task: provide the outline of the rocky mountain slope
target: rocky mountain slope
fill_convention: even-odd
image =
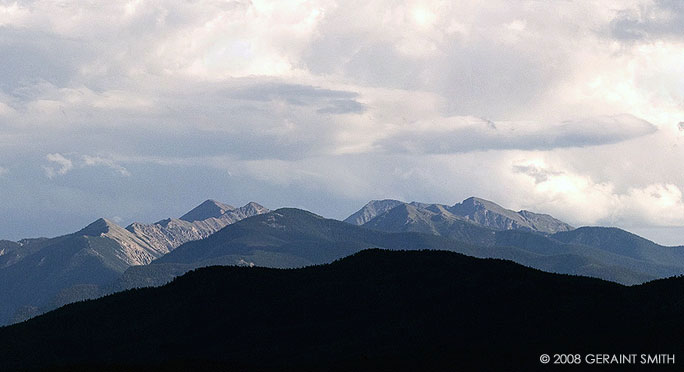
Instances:
[[[267,212],[267,209],[254,202],[237,209],[214,201],[206,201],[190,212],[199,217],[204,212],[215,207],[221,212],[214,212],[203,220],[186,221],[179,219],[167,219],[151,225],[135,223],[124,229],[108,219],[98,219],[78,232],[51,239],[29,239],[14,243],[5,241],[0,245],[0,324],[19,321],[63,304],[91,297],[100,293],[102,287],[111,283],[130,267],[148,264],[184,243],[206,237],[229,224],[249,216]]]
[[[252,265],[270,267],[287,268],[326,263],[367,248],[430,249],[450,250],[477,257],[503,258],[546,271],[598,277],[622,283],[633,284],[684,272],[684,259],[667,263],[617,253],[595,246],[562,242],[535,232],[515,230],[495,230],[457,219],[449,228],[453,232],[456,226],[460,228],[459,239],[454,238],[455,234],[448,236],[434,234],[430,231],[380,231],[324,218],[303,210],[284,208],[269,213],[251,217],[230,225],[205,239],[189,242],[148,265],[131,267],[116,282],[111,292],[132,288],[163,284],[191,269],[213,265]],[[415,209],[412,205],[400,205],[386,214]],[[684,251],[678,250],[676,254],[684,256]]]
[[[178,219],[174,218],[162,220],[153,224],[134,223],[125,228],[131,232],[148,245],[165,254],[186,242],[205,238],[224,227],[247,217],[268,212],[269,210],[257,203],[251,202],[242,207],[237,208],[212,200],[207,200]]]
[[[572,226],[545,214],[541,214],[523,210],[517,212],[506,209],[490,201],[474,197],[471,197],[452,206],[414,202],[408,203],[392,200],[377,200],[369,202],[360,210],[348,217],[345,222],[373,227],[372,220],[389,213],[396,207],[401,207],[407,210],[407,220],[387,221],[388,216],[384,217],[383,224],[404,225],[417,225],[405,227],[405,231],[431,231],[442,235],[444,226],[435,226],[457,220],[470,222],[480,226],[498,230],[515,230],[530,231],[548,234],[572,230]]]

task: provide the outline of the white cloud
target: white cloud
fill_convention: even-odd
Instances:
[[[540,122],[495,122],[478,118],[466,117],[436,118],[430,121],[421,121],[405,125],[379,142],[379,146],[388,151],[404,151],[412,153],[448,153],[498,149],[503,150],[508,149],[547,150],[566,147],[583,147],[616,143],[654,133],[657,129],[654,125],[630,115],[618,115],[548,124]]]
[[[639,187],[629,187],[622,192],[613,182],[597,182],[589,176],[567,170],[561,171],[546,168],[543,162],[524,166],[513,166],[513,172],[519,174],[517,184],[511,187],[530,190],[527,203],[579,224],[592,224],[628,226],[684,226],[684,202],[680,188],[673,184],[654,183]]]
[[[8,173],[8,169],[4,167],[0,166],[0,177],[1,177],[7,174]]]
[[[114,160],[98,156],[93,156],[85,155],[82,157],[84,166],[104,166],[112,169],[118,174],[122,176],[131,176],[130,172],[124,167],[118,164]]]
[[[43,168],[47,177],[52,178],[58,175],[64,175],[70,171],[73,167],[73,162],[59,153],[53,153],[51,154],[47,154],[45,158],[49,161],[56,164],[56,167],[50,166],[44,166]]]
[[[52,154],[47,154],[45,158],[57,166],[43,166],[45,174],[48,178],[53,178],[58,175],[64,175],[66,174],[75,168],[94,167],[105,167],[114,170],[118,175],[125,176],[131,176],[130,172],[111,158],[99,156],[82,155],[79,160],[72,160],[59,153],[54,153]]]

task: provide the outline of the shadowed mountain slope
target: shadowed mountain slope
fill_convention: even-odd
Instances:
[[[505,261],[474,258],[443,251],[400,252],[367,250],[331,264],[294,270],[238,267],[212,267],[194,271],[163,287],[132,290],[96,300],[72,304],[24,323],[0,329],[0,363],[5,371],[20,367],[60,367],[68,369],[179,370],[190,368],[248,370],[549,370],[538,362],[541,353],[651,353],[676,353],[684,349],[681,333],[684,329],[683,278],[663,280],[632,288],[595,279],[545,273]]]
[[[575,230],[566,232],[560,232],[550,236],[554,239],[565,243],[586,245],[641,260],[646,260],[667,265],[679,264],[684,262],[684,247],[668,247],[660,245],[639,236],[618,228],[608,227],[582,227]]]

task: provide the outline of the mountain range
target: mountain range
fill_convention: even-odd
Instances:
[[[193,269],[213,265],[237,264],[268,267],[289,268],[328,263],[366,248],[433,249],[453,251],[477,257],[507,259],[532,267],[551,272],[597,277],[625,284],[635,284],[661,277],[676,275],[684,272],[684,249],[661,246],[619,229],[595,228],[589,227],[549,234],[524,229],[516,230],[496,230],[468,220],[453,219],[446,222],[438,218],[419,218],[406,212],[423,212],[413,204],[401,203],[359,226],[325,218],[300,209],[284,208],[242,220],[226,227],[205,239],[188,242],[148,265],[130,267],[107,293],[138,287],[162,285],[176,276]]]
[[[214,265],[259,266],[277,268],[295,268],[328,263],[368,248],[401,249],[407,250],[424,249],[452,251],[483,258],[501,258],[549,272],[596,277],[629,285],[684,273],[684,248],[662,246],[617,228],[589,227],[575,228],[548,215],[525,211],[511,211],[489,201],[472,197],[452,206],[391,200],[372,201],[342,222],[294,208],[284,208],[271,211],[253,202],[237,208],[209,199],[178,219],[168,219],[152,224],[133,223],[125,229],[106,219],[99,219],[76,233],[50,239],[27,239],[17,242],[0,241],[0,322],[9,323],[19,321],[72,302],[101,296],[133,288],[164,285],[176,277],[194,269]]]
[[[150,225],[134,223],[124,229],[112,221],[102,218],[97,220],[77,232],[51,239],[26,239],[19,242],[3,242],[0,249],[0,324],[21,320],[63,304],[98,295],[100,287],[114,281],[131,266],[145,265],[171,251],[185,242],[206,237],[229,224],[249,216],[267,212],[267,209],[255,203],[250,203],[240,208],[236,208],[208,199],[179,219],[166,219]]]
[[[107,370],[319,370],[548,370],[558,366],[539,363],[541,354],[581,355],[575,367],[582,370],[589,368],[587,356],[637,353],[637,364],[642,354],[660,356],[658,360],[669,365],[620,365],[621,369],[659,370],[675,367],[684,344],[680,334],[684,331],[683,278],[671,278],[631,287],[592,278],[547,273],[502,260],[480,259],[443,251],[391,251],[374,249],[362,251],[332,263],[292,270],[251,267],[208,267],[191,272],[162,287],[131,290],[89,301],[72,304],[20,324],[0,329],[0,365],[2,369]],[[677,360],[671,361],[661,354],[674,355]],[[324,226],[332,223],[318,220]]]

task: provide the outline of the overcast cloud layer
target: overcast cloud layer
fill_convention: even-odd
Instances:
[[[104,215],[126,224],[135,221],[149,222],[180,215],[208,197],[239,205],[254,200],[270,208],[297,206],[333,218],[344,218],[371,199],[390,198],[452,204],[473,195],[496,201],[506,207],[549,213],[574,225],[618,225],[663,242],[684,244],[673,232],[684,225],[684,142],[684,8],[679,1],[492,1],[482,2],[420,1],[400,3],[389,1],[169,1],[89,2],[77,1],[0,1],[0,239],[69,233]]]

